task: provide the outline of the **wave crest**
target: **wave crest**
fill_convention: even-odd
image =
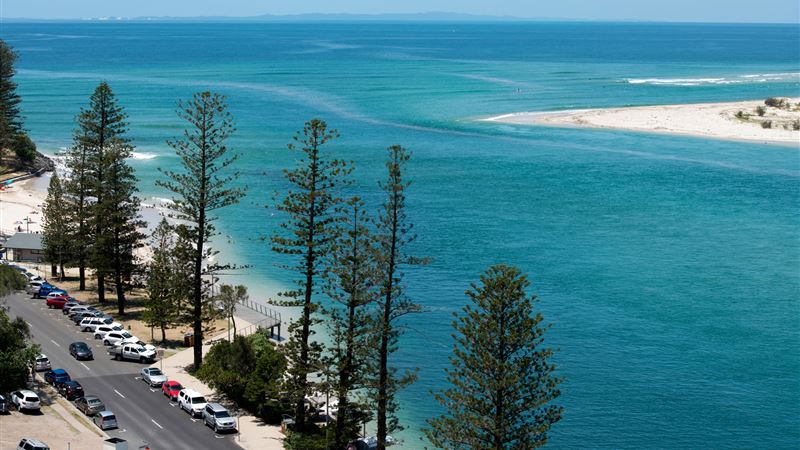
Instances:
[[[622,81],[629,84],[663,85],[668,86],[704,86],[755,83],[800,82],[800,72],[783,73],[749,74],[727,77],[682,78],[627,78]]]

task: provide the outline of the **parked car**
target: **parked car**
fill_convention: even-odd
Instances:
[[[206,400],[202,395],[195,391],[190,389],[184,389],[179,392],[178,399],[178,403],[179,407],[194,417],[198,417],[202,415],[204,409],[207,404]]]
[[[40,287],[38,292],[33,296],[39,298],[44,298],[49,294],[54,291],[60,291],[66,294],[67,292],[62,290],[56,286],[49,283],[45,282]]]
[[[68,296],[67,291],[61,290],[52,290],[46,297],[46,299],[54,298],[59,297],[64,297]]]
[[[162,393],[166,396],[172,401],[176,401],[179,393],[183,388],[179,382],[172,380],[168,380],[162,384],[161,389]]]
[[[38,280],[34,280],[30,281],[28,286],[26,290],[28,294],[33,295],[31,296],[37,297],[41,286],[46,283],[46,282]]]
[[[162,373],[158,368],[144,368],[140,370],[141,377],[144,382],[148,383],[149,386],[154,387],[160,386],[167,381],[167,376]]]
[[[58,388],[58,392],[68,400],[78,399],[76,398],[84,397],[84,391],[80,383],[74,380],[70,380],[61,384]]]
[[[31,438],[23,438],[19,443],[16,450],[50,450],[49,446],[41,441]]]
[[[93,417],[93,421],[101,430],[105,430],[117,428],[118,426],[115,415],[111,411],[105,410],[99,412]]]
[[[47,297],[46,304],[49,309],[62,309],[67,303],[71,301],[72,297],[64,296],[58,296],[54,297]]]
[[[38,396],[35,392],[28,390],[19,390],[11,393],[11,403],[20,411],[24,410],[33,411],[38,411],[40,408],[40,400]]]
[[[71,309],[77,306],[83,306],[82,302],[81,302],[77,300],[67,302],[64,306],[63,305],[62,312],[64,315],[68,315],[71,311]]]
[[[70,319],[75,323],[73,324],[78,325],[83,319],[88,317],[90,318],[94,317],[95,318],[104,316],[104,313],[94,310],[85,311],[79,312],[74,315],[70,314]]]
[[[110,325],[101,325],[96,327],[94,331],[94,339],[100,339],[107,333],[114,331],[122,331],[124,328],[119,324],[114,323]]]
[[[122,345],[123,343],[127,343],[140,346],[145,348],[145,350],[151,351],[155,352],[157,348],[153,345],[145,343],[144,341],[138,340],[134,340],[126,339],[116,345]]]
[[[9,413],[9,406],[8,401],[4,395],[0,394],[0,414],[5,414]]]
[[[97,413],[106,409],[104,403],[96,396],[91,395],[79,398],[75,401],[75,407],[89,417]]]
[[[236,431],[236,421],[230,414],[227,409],[218,403],[208,403],[203,410],[204,423],[213,429],[215,433],[221,431]]]
[[[92,311],[94,308],[90,306],[84,305],[78,305],[71,307],[68,311],[64,311],[64,314],[67,315],[71,316],[80,312],[85,312]]]
[[[105,345],[114,345],[126,339],[134,338],[134,336],[127,332],[123,330],[124,331],[118,331],[110,332],[102,337],[103,343]]]
[[[113,347],[108,350],[108,353],[113,356],[115,360],[127,360],[138,361],[141,363],[152,363],[155,359],[156,353],[141,346],[134,344],[121,344]]]
[[[101,325],[110,325],[115,324],[113,318],[106,316],[104,317],[85,317],[79,324],[81,331],[87,332],[94,332],[95,328]],[[117,323],[117,325],[122,325]]]
[[[50,384],[56,387],[62,383],[71,380],[69,375],[64,369],[55,369],[45,372],[44,377],[45,381]]]
[[[93,360],[93,354],[91,349],[85,342],[79,341],[78,342],[74,342],[69,345],[69,353],[77,360],[85,359],[88,360]]]
[[[34,365],[35,371],[45,371],[51,369],[51,364],[47,356],[43,354],[39,354],[36,358]]]

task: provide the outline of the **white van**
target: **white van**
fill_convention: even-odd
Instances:
[[[194,417],[201,417],[207,404],[206,399],[199,393],[190,389],[182,389],[178,395],[178,403],[179,407]]]

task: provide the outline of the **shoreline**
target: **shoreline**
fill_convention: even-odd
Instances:
[[[759,142],[800,147],[800,130],[793,129],[794,121],[800,121],[800,98],[789,98],[790,109],[766,107],[763,100],[717,103],[708,103],[646,106],[511,113],[480,119],[484,122],[529,126],[549,126],[567,128],[581,128],[644,132],[750,142]],[[763,117],[756,112],[758,107],[765,107]],[[769,121],[770,129],[764,123]]]
[[[40,233],[42,229],[43,214],[42,210],[47,194],[47,190],[52,172],[46,172],[41,175],[11,183],[0,190],[0,232],[13,235],[21,227],[22,232]],[[284,338],[290,322],[299,315],[291,309],[268,304],[266,300],[275,298],[277,292],[284,290],[279,284],[270,280],[263,280],[256,276],[245,274],[250,279],[244,283],[248,288],[248,292],[251,301],[261,304],[280,313]],[[145,233],[149,235],[166,213],[165,206],[157,203],[164,198],[148,196],[142,199],[140,214],[147,224]],[[213,258],[217,261],[236,262],[239,258],[234,245],[226,242],[228,234],[222,229],[212,246],[220,252]],[[137,249],[137,257],[144,260],[148,259],[151,252],[149,238],[145,237],[143,247]],[[223,275],[219,277],[223,283],[237,284],[240,277]],[[60,167],[58,160],[51,155],[46,156],[55,162],[57,171]],[[246,310],[244,314],[250,315],[252,311]],[[242,311],[247,307],[241,306]]]

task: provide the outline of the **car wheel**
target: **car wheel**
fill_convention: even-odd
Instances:
[[[118,361],[121,360],[121,355],[117,353],[116,354],[115,352],[114,359]]]
[[[143,364],[147,361],[146,360],[144,357],[140,357],[140,363]]]
[[[213,427],[214,432],[217,433],[218,433],[218,428],[216,424]]]
[[[107,346],[110,345],[108,340],[103,340],[103,344]]]

